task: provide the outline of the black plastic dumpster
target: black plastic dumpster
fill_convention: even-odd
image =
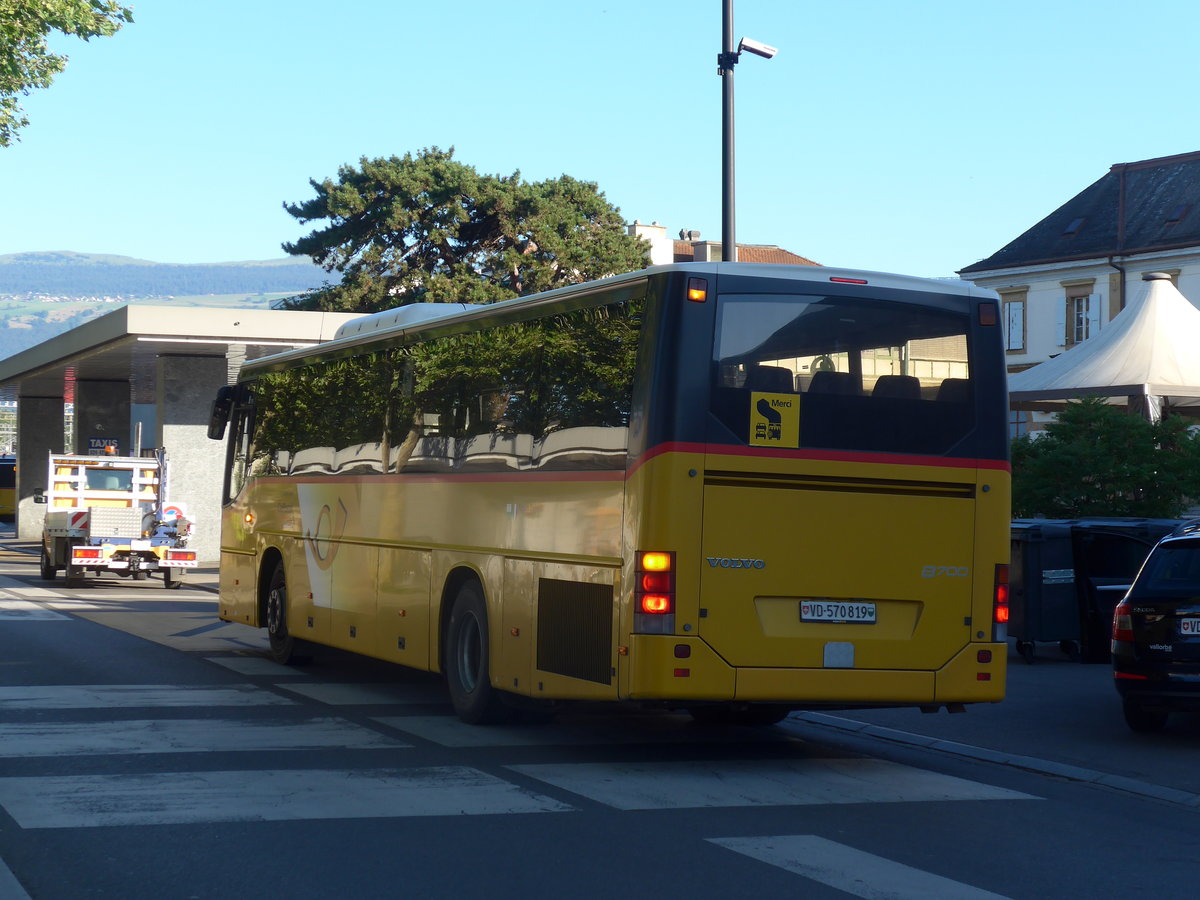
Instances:
[[[1011,529],[1010,599],[1009,638],[1016,638],[1016,648],[1027,663],[1032,661],[1036,642],[1058,642],[1061,649],[1070,655],[1078,655],[1081,623],[1075,580],[1072,520],[1014,520]]]
[[[1061,650],[1086,662],[1107,662],[1110,657],[1112,613],[1157,540],[1174,530],[1184,520],[1111,517],[1067,520],[1021,519],[1012,521],[1012,554],[1010,570],[1010,613],[1009,636],[1016,639],[1016,649],[1028,663],[1033,659],[1035,642],[1058,642]]]

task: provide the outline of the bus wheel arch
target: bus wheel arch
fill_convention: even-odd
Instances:
[[[446,679],[454,708],[461,720],[473,724],[496,724],[509,718],[512,709],[503,701],[501,692],[492,686],[490,676],[490,646],[488,609],[482,585],[477,575],[468,568],[454,571],[447,580],[441,612],[441,669]]]

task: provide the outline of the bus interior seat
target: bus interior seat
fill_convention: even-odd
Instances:
[[[813,374],[807,393],[849,395],[858,395],[860,391],[858,381],[852,372],[819,371]]]
[[[744,388],[751,391],[781,393],[794,393],[793,373],[789,370],[781,367],[756,364],[750,367],[745,381]]]
[[[961,403],[967,402],[970,396],[970,380],[962,378],[946,378],[941,383],[938,389],[936,400],[940,402]]]
[[[921,399],[921,391],[919,378],[909,375],[883,375],[878,377],[872,391],[872,396],[892,399],[915,400]]]

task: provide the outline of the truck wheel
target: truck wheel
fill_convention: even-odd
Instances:
[[[269,582],[266,604],[266,618],[271,657],[277,662],[285,665],[295,660],[297,640],[288,632],[287,619],[287,592],[285,571],[283,562],[279,560]]]
[[[57,570],[51,560],[49,552],[44,546],[41,555],[41,579],[51,581],[55,579]]]
[[[510,717],[511,709],[490,683],[490,654],[486,606],[480,586],[474,581],[469,581],[461,586],[452,605],[445,638],[443,666],[454,708],[461,720],[473,724],[497,724]]]
[[[182,584],[181,578],[173,577],[173,570],[167,566],[162,569],[163,574],[164,586],[167,589],[179,589]]]

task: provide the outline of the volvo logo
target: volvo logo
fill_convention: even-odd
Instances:
[[[742,558],[729,558],[707,557],[707,561],[710,567],[715,568],[754,569],[764,569],[766,564],[764,560],[760,559]]]

